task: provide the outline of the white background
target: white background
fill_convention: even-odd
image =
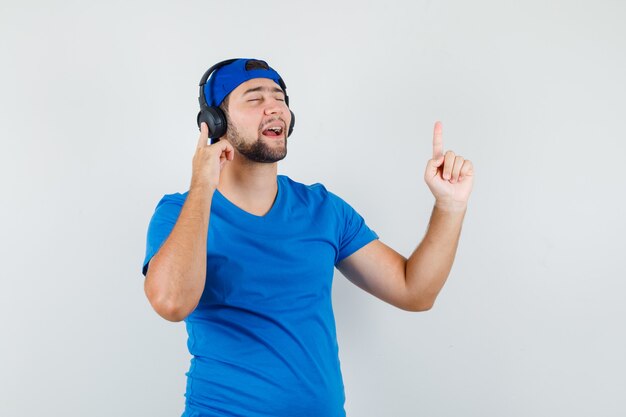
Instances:
[[[233,57],[265,58],[285,79],[297,123],[279,172],[305,184],[320,182],[354,206],[386,244],[408,257],[425,233],[434,200],[422,177],[431,152],[434,121],[443,121],[445,147],[474,162],[476,177],[453,270],[433,309],[423,313],[402,312],[359,289],[336,272],[333,296],[349,416],[622,416],[626,414],[626,313],[623,263],[626,231],[624,191],[626,62],[626,5],[620,1],[411,1],[393,2],[200,1],[192,2],[150,1],[64,2],[0,0],[0,162],[2,237],[0,244],[0,416],[179,416],[184,406],[185,373],[189,365],[184,324],[164,321],[152,310],[144,294],[141,271],[148,222],[161,195],[188,190],[196,142],[197,84],[204,71],[216,62]]]

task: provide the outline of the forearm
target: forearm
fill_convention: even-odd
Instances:
[[[406,282],[407,290],[420,310],[430,309],[443,286],[451,270],[458,245],[463,220],[466,210],[466,206],[452,206],[436,203],[433,210],[425,237],[408,259],[406,265]]]
[[[155,311],[168,320],[173,321],[179,321],[183,319],[195,309],[203,292],[206,278],[206,262],[207,240],[211,203],[214,191],[208,187],[190,189],[177,221],[171,233],[157,253],[151,260],[145,282],[145,291]]]

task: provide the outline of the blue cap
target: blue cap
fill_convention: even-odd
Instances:
[[[280,81],[281,79],[280,75],[268,65],[268,69],[258,69],[246,70],[246,63],[252,58],[241,58],[214,71],[210,78],[204,86],[204,94],[208,106],[219,106],[227,95],[244,82],[256,78],[267,78],[273,80],[282,88]]]

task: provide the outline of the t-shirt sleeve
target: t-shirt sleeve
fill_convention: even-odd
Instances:
[[[338,214],[339,223],[338,228],[339,233],[338,240],[338,253],[335,261],[335,265],[361,248],[372,241],[379,238],[378,234],[367,226],[363,218],[351,205],[335,194],[329,191],[329,195],[335,206]]]
[[[150,260],[158,251],[172,231],[182,208],[184,200],[180,198],[180,194],[170,194],[164,196],[157,205],[148,226],[146,242],[146,250],[142,270],[142,274],[146,276]]]

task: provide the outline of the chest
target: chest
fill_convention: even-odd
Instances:
[[[269,305],[273,306],[329,298],[331,289],[337,246],[335,239],[330,231],[315,225],[300,225],[291,229],[287,225],[273,233],[257,233],[253,230],[243,230],[235,225],[213,219],[209,229],[207,248],[207,274],[204,293],[201,302],[208,303],[224,303],[234,305]]]

